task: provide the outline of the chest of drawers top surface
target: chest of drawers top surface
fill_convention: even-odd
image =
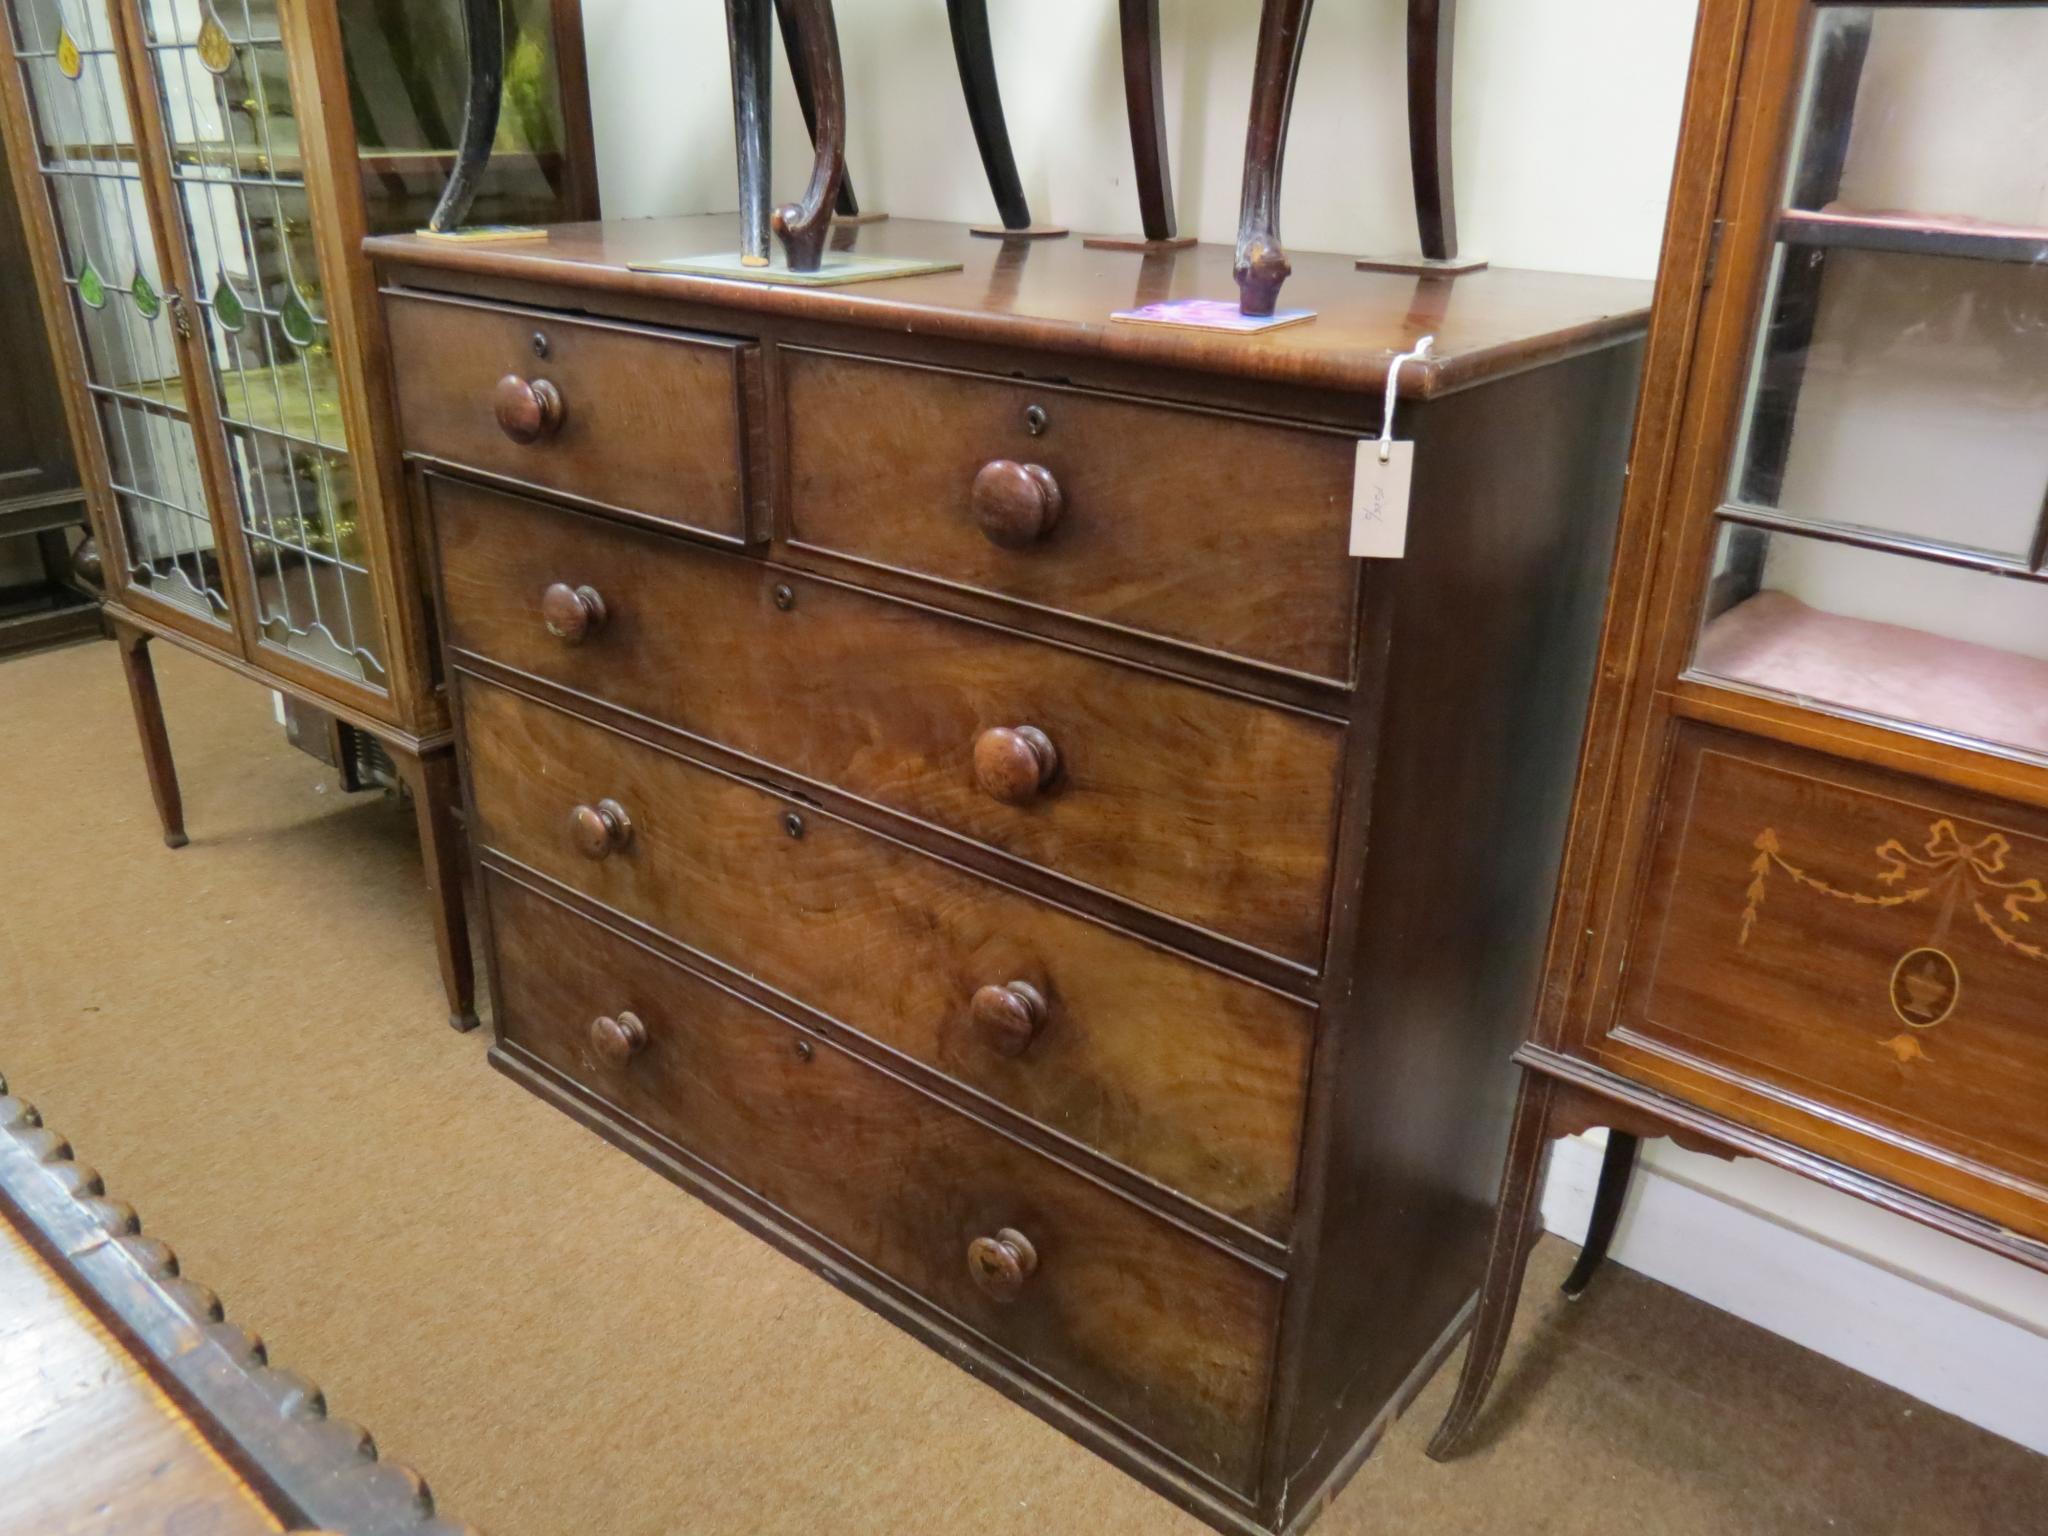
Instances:
[[[895,219],[837,235],[861,252],[958,260],[959,271],[826,290],[637,272],[629,264],[730,248],[731,218],[562,227],[513,243],[378,239],[395,386],[438,598],[486,916],[499,1065],[1226,1530],[1296,1526],[1451,1342],[1474,1284],[1505,1121],[1501,1084],[1537,978],[1619,488],[1646,285],[1506,270],[1446,282],[1355,272],[1349,259],[1301,255],[1287,296],[1316,320],[1251,338],[1112,322],[1113,309],[1230,291],[1228,250],[1202,246],[1164,257],[972,238],[963,227]],[[1357,442],[1378,433],[1388,364],[1433,333],[1433,360],[1402,370],[1399,432],[1418,444],[1408,556],[1361,563],[1346,549]]]

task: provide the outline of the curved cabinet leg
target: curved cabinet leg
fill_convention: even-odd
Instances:
[[[1022,238],[1059,236],[1067,232],[1060,226],[1034,224],[1015,161],[1003,111],[988,18],[987,0],[947,0],[949,28],[971,127],[999,215],[1000,227],[975,226],[972,233]]]
[[[466,220],[488,165],[498,126],[504,83],[505,46],[502,0],[465,0],[464,11],[468,76],[464,124],[453,170],[426,228],[433,233],[447,233],[460,227]]]
[[[815,89],[790,0],[774,0],[792,80],[807,133],[815,149],[818,133],[817,107]],[[843,173],[834,206],[835,215],[850,220],[860,219],[861,211],[850,173]]]
[[[1421,252],[1427,260],[1454,261],[1458,251],[1452,159],[1452,74],[1456,0],[1409,0],[1407,50],[1409,131],[1413,187]]]
[[[387,743],[394,762],[413,797],[437,953],[452,1027],[462,1033],[477,1027],[473,960],[468,927],[464,879],[466,859],[465,839],[456,814],[459,786],[454,752],[448,747],[418,757]]]
[[[1278,238],[1278,208],[1287,133],[1311,0],[1265,0],[1261,13],[1250,118],[1248,126],[1239,230],[1234,265],[1242,312],[1252,316],[1271,316],[1291,267]]]
[[[1634,1134],[1610,1129],[1585,1242],[1571,1272],[1560,1289],[1567,1298],[1576,1300],[1585,1290],[1607,1255],[1627,1193],[1639,1150],[1639,1140]]]
[[[165,845],[176,850],[187,845],[182,802],[149,647],[151,637],[147,632],[115,619],[112,625],[133,709],[149,785],[162,826]]]
[[[1159,0],[1119,0],[1121,46],[1127,107],[1143,233],[1148,242],[1172,241],[1178,236],[1168,150],[1162,70]]]
[[[1443,1461],[1457,1454],[1475,1421],[1503,1356],[1529,1258],[1538,1232],[1540,1197],[1549,1150],[1555,1083],[1541,1072],[1523,1071],[1488,1261],[1468,1348],[1454,1399],[1426,1454]]]
[[[844,173],[845,115],[844,85],[831,0],[789,0],[804,73],[811,82],[816,114],[813,172],[801,202],[776,208],[771,221],[793,272],[815,272],[820,268],[833,202]]]
[[[771,141],[769,72],[771,44],[769,0],[725,0],[733,86],[738,170],[742,262],[749,267],[768,265]]]

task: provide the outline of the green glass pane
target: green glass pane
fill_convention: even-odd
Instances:
[[[229,332],[240,332],[246,320],[246,312],[243,304],[223,273],[212,296],[212,306],[216,320]]]
[[[146,318],[153,320],[159,315],[162,306],[160,297],[146,275],[138,269],[129,290],[138,311]]]
[[[97,310],[104,307],[106,300],[106,289],[102,279],[88,258],[78,274],[78,290],[81,301],[89,307]]]
[[[279,313],[280,325],[287,339],[298,347],[303,348],[311,345],[317,334],[314,319],[304,300],[295,287],[288,290]]]

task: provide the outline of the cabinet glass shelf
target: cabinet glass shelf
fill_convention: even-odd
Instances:
[[[2022,758],[2048,760],[2048,174],[2048,4],[1816,5],[1805,81],[1762,305],[1748,397],[1737,439],[1692,675],[1844,715]]]

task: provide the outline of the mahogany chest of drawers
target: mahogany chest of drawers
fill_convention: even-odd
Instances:
[[[961,260],[961,271],[830,291],[642,274],[628,263],[731,246],[729,218],[564,227],[516,244],[372,241],[386,287],[395,388],[439,595],[495,1001],[495,1064],[1212,1523],[1243,1532],[1305,1525],[1456,1340],[1479,1282],[1513,1083],[1506,1059],[1532,1008],[1577,752],[1639,366],[1643,286],[1535,273],[1417,281],[1305,256],[1289,292],[1317,321],[1252,339],[1112,324],[1110,311],[1174,293],[1229,292],[1227,249],[1156,257],[972,240],[960,227],[899,221],[860,229],[859,248]],[[1347,554],[1357,444],[1377,434],[1389,363],[1430,332],[1435,358],[1403,370],[1396,423],[1417,448],[1406,556],[1365,562]]]

